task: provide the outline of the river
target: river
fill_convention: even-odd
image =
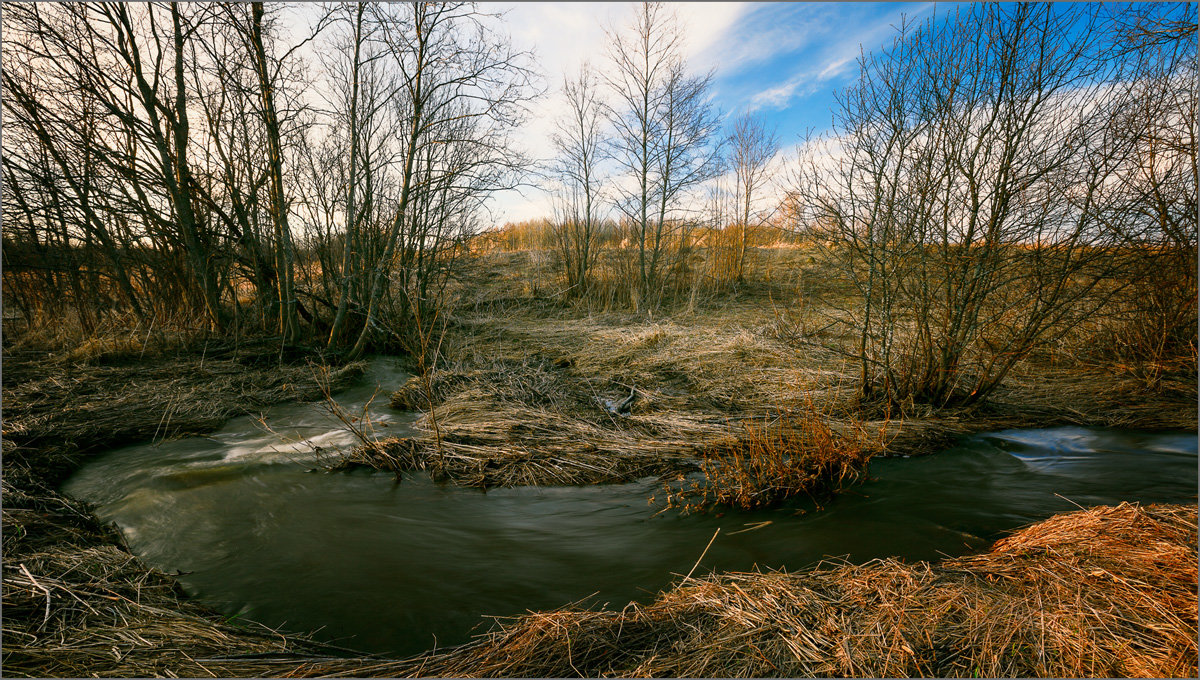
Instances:
[[[93,458],[64,485],[68,494],[95,503],[98,516],[119,526],[132,550],[147,563],[177,576],[188,592],[229,616],[294,631],[315,631],[318,639],[370,652],[404,655],[462,642],[491,624],[488,618],[556,608],[576,601],[619,608],[632,599],[645,600],[692,568],[717,529],[722,529],[696,570],[803,569],[829,557],[861,562],[882,556],[927,561],[978,551],[1009,530],[1076,507],[1123,502],[1195,502],[1197,493],[1197,435],[1073,428],[1003,431],[967,437],[937,456],[873,461],[870,480],[817,509],[807,501],[768,511],[727,513],[721,516],[659,514],[646,500],[660,490],[653,480],[603,486],[472,490],[435,483],[421,473],[396,482],[391,474],[362,470],[345,473],[316,472],[321,460],[356,440],[318,404],[289,404],[266,409],[263,419],[239,416],[211,435],[124,447]],[[362,384],[337,396],[345,409],[356,414],[380,390],[367,413],[379,434],[406,434],[415,416],[387,408],[387,392],[406,377],[389,359],[376,359]]]

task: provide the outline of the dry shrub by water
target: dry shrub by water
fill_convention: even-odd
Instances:
[[[862,427],[856,426],[854,435],[848,436],[836,431],[830,426],[826,416],[811,404],[798,411],[783,411],[777,417],[743,423],[741,434],[706,450],[700,463],[703,479],[689,478],[679,485],[666,484],[668,506],[682,508],[685,512],[704,511],[720,507],[729,507],[747,510],[773,506],[797,495],[826,496],[862,478],[873,450],[867,448]]]

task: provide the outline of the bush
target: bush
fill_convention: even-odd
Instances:
[[[810,405],[799,412],[784,411],[777,418],[744,424],[744,433],[705,452],[701,464],[703,479],[691,478],[678,487],[666,486],[668,507],[682,508],[686,512],[707,511],[721,506],[747,510],[774,506],[793,497],[804,494],[815,497],[831,495],[847,484],[858,481],[865,473],[871,454],[865,446],[861,431],[849,436],[836,432],[818,410]]]

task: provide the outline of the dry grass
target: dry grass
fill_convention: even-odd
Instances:
[[[327,656],[344,652],[261,628],[228,625],[212,613],[185,600],[176,580],[145,567],[127,551],[118,533],[98,522],[86,505],[57,493],[57,487],[88,455],[112,446],[218,428],[228,417],[286,400],[319,397],[322,389],[310,364],[278,363],[278,356],[251,352],[231,354],[217,348],[206,357],[156,358],[126,366],[99,366],[52,360],[39,353],[9,353],[4,362],[3,589],[3,669],[5,676],[239,676],[257,673],[259,667],[245,664],[259,655]],[[361,373],[362,365],[350,365],[332,373],[334,387],[343,386]]]
[[[686,580],[645,606],[633,603],[618,611],[563,610],[531,614],[503,623],[473,643],[404,663],[311,667],[313,674],[486,677],[840,677],[1022,677],[1194,677],[1197,671],[1197,615],[1196,506],[1121,505],[1058,515],[999,541],[988,553],[935,564],[880,560],[863,565],[824,566],[807,573],[734,573]]]
[[[4,368],[4,670],[7,675],[701,675],[1192,675],[1196,674],[1195,508],[1102,509],[1050,520],[998,545],[991,554],[933,566],[892,561],[799,574],[735,574],[688,581],[650,605],[631,605],[621,612],[567,611],[530,615],[462,648],[408,662],[354,657],[292,637],[232,626],[180,598],[172,579],[145,568],[81,505],[53,490],[88,453],[124,443],[212,429],[232,415],[282,400],[321,396],[312,371],[284,347],[242,348],[157,328],[118,333],[50,354],[7,340]],[[552,267],[527,253],[494,253],[471,263],[448,341],[450,362],[435,372],[435,403],[442,445],[427,424],[417,437],[360,448],[347,461],[394,470],[423,469],[465,485],[588,484],[691,470],[703,462],[703,451],[744,451],[743,423],[757,423],[816,402],[831,432],[878,431],[862,454],[933,452],[961,433],[1008,427],[1072,424],[1195,429],[1196,382],[1163,375],[1150,390],[1143,381],[1077,362],[1070,343],[1018,365],[991,403],[968,411],[944,410],[893,421],[854,400],[854,371],[836,348],[846,340],[813,313],[822,301],[847,299],[844,284],[804,247],[767,249],[757,253],[746,284],[727,296],[693,295],[664,314],[613,312],[614,305],[556,299]],[[428,409],[422,395],[398,385],[397,406]],[[630,414],[616,415],[603,405],[636,394]],[[333,382],[352,378],[357,367],[347,367]]]
[[[236,355],[215,351],[206,356],[191,355],[178,359],[150,360],[123,366],[102,366],[36,361],[37,355],[5,355],[3,438],[15,448],[5,454],[6,477],[37,468],[30,481],[54,486],[78,465],[80,455],[123,444],[215,430],[233,415],[250,412],[281,401],[318,399],[322,393],[314,366],[304,363],[279,363],[276,357],[252,352]],[[346,385],[362,373],[363,363],[338,368],[332,376],[334,388]]]
[[[705,337],[671,319],[630,325],[627,318],[541,319],[489,317],[460,322],[454,364],[434,372],[433,392],[441,446],[427,417],[417,423],[422,432],[416,439],[362,447],[346,461],[392,470],[426,469],[468,486],[601,483],[694,470],[703,453],[739,440],[737,423],[748,417],[778,416],[776,405],[797,397],[786,388],[802,383],[830,404],[841,401],[836,376],[791,363],[787,350],[742,328],[732,327]],[[414,379],[392,394],[393,407],[429,409],[422,380]],[[613,413],[611,406],[633,395],[629,413]],[[845,414],[844,421],[834,425],[843,429],[853,427]]]
[[[795,496],[825,497],[858,480],[864,474],[872,452],[866,442],[866,434],[859,425],[852,436],[837,432],[829,425],[826,415],[811,404],[799,412],[782,412],[777,417],[757,423],[743,423],[744,433],[733,441],[721,443],[703,452],[700,468],[704,479],[687,478],[678,484],[665,483],[667,505],[692,512],[728,507],[746,510],[773,506]]]
[[[505,252],[479,256],[471,265],[478,268],[463,286],[445,351],[448,361],[434,372],[433,391],[441,448],[428,418],[417,422],[418,437],[357,451],[350,462],[392,469],[427,469],[465,485],[578,484],[627,480],[632,477],[689,471],[704,463],[701,455],[742,439],[746,423],[758,423],[817,404],[830,428],[845,433],[858,429],[879,434],[865,443],[866,454],[920,454],[938,451],[962,434],[993,429],[1073,424],[1145,428],[1195,428],[1195,384],[1147,392],[1139,381],[1078,365],[1029,360],[1019,365],[989,403],[969,409],[913,409],[904,418],[856,399],[856,366],[835,348],[853,341],[822,321],[820,305],[848,294],[810,248],[761,249],[753,260],[747,284],[734,293],[657,315],[591,310],[583,302],[535,296],[519,283],[534,275],[529,252]],[[428,411],[422,379],[415,379],[392,394],[393,406]],[[636,396],[628,415],[612,415],[602,406],[632,395]]]
[[[3,584],[4,644],[3,670],[6,677],[85,677],[90,675],[120,677],[236,677],[259,673],[258,658],[332,657],[346,651],[285,635],[251,624],[233,626],[187,600],[174,579],[148,569],[118,545],[98,543],[68,543],[6,561]]]
[[[186,616],[187,602],[162,611],[164,629],[104,629],[68,636],[83,650],[93,672],[109,675],[162,673],[292,677],[1193,677],[1197,671],[1197,506],[1146,506],[1123,504],[1053,516],[997,542],[988,553],[936,563],[878,560],[862,565],[825,564],[806,572],[733,573],[685,579],[646,605],[631,603],[619,611],[565,609],[499,621],[492,631],[466,645],[401,661],[367,657],[343,658],[261,638],[264,652],[249,651],[244,630],[224,640],[222,626]],[[41,620],[46,594],[28,579],[6,575],[5,606],[24,607],[24,618]],[[153,646],[169,625],[174,635],[195,634],[194,649],[163,649]],[[52,579],[39,580],[57,604],[71,601]],[[112,601],[129,608],[137,599],[122,592],[101,590]],[[69,669],[58,659],[40,659],[41,668]]]

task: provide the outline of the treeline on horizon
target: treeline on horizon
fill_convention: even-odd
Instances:
[[[555,159],[535,165],[512,141],[542,92],[531,55],[514,49],[494,17],[468,3],[330,4],[307,33],[284,36],[282,6],[258,3],[146,4],[7,4],[3,16],[4,316],[23,318],[28,329],[71,320],[85,334],[104,324],[170,324],[319,344],[350,359],[378,348],[423,353],[432,326],[444,323],[457,264],[477,250],[526,244],[553,253],[564,301],[598,295],[639,313],[669,304],[690,287],[731,290],[744,282],[755,244],[804,242],[821,251],[859,296],[833,314],[855,339],[864,395],[896,402],[971,403],[990,393],[1019,359],[1099,314],[1114,316],[1113,334],[1141,334],[1125,350],[1154,359],[1196,355],[1196,10],[1193,4],[1120,5],[978,4],[898,27],[890,45],[860,57],[857,79],[838,96],[829,133],[804,139],[795,157],[783,157],[779,137],[754,115],[723,116],[711,103],[713,73],[695,74],[683,57],[687,33],[666,4],[645,3],[621,26],[610,27],[608,52],[552,89],[565,111],[554,132]],[[533,169],[556,206],[544,221],[486,231],[487,202],[494,193],[534,181]]]

